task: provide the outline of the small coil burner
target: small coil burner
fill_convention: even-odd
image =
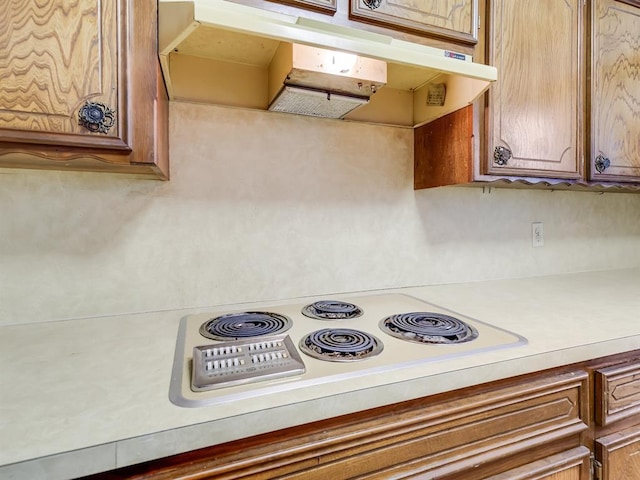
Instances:
[[[222,315],[209,320],[200,326],[200,332],[204,337],[216,340],[227,340],[261,336],[265,335],[280,334],[290,329],[292,325],[292,320],[284,315],[268,312],[239,312]]]
[[[440,344],[451,344],[467,342],[479,337],[476,329],[456,318],[443,314],[428,312],[412,312],[410,313],[396,314],[385,318],[379,323],[379,327],[385,332],[395,337],[417,343]]]
[[[372,335],[358,330],[337,328],[317,330],[307,335],[300,340],[299,347],[305,354],[318,359],[336,362],[348,362],[362,360],[379,354],[383,349],[383,344],[379,339]]]
[[[364,312],[357,305],[347,302],[332,300],[321,300],[305,306],[301,311],[305,316],[316,319],[325,320],[348,319],[356,318],[361,316]]]

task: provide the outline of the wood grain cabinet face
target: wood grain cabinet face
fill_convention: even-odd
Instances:
[[[489,2],[490,14],[489,63],[497,67],[498,79],[489,92],[488,150],[487,161],[483,173],[502,176],[528,176],[562,178],[579,178],[581,174],[582,110],[583,74],[581,42],[583,27],[583,0],[493,0]]]
[[[597,439],[595,443],[595,457],[599,464],[601,471],[600,480],[635,480],[640,479],[640,427],[634,427]]]
[[[399,30],[431,35],[474,45],[477,41],[477,21],[478,15],[477,0],[350,0],[350,17],[354,19],[384,26]]]
[[[589,480],[590,476],[590,450],[583,446],[581,446],[518,468],[493,476],[487,478],[484,480]]]
[[[75,2],[39,2],[30,0],[8,2],[7,9],[0,18],[0,44],[7,47],[0,49],[0,139],[5,140],[76,146],[97,146],[120,149],[129,148],[126,136],[126,108],[122,108],[120,87],[126,68],[126,59],[120,45],[120,39],[124,40],[121,13],[126,11],[126,0],[110,1],[82,0]],[[88,102],[103,104],[109,116],[103,132],[94,133],[79,123],[79,111]]]
[[[337,9],[337,0],[269,0],[269,1],[282,4],[294,6],[307,9],[316,10],[331,14],[335,13]]]
[[[591,180],[629,181],[640,182],[640,2],[612,0],[595,0],[592,15],[593,34],[592,38],[591,131],[591,154],[589,175]]]
[[[157,3],[153,1],[109,0],[14,0],[4,3],[0,15],[0,167],[36,168],[124,172],[164,179],[168,178],[168,100],[157,56]]]
[[[623,419],[635,416],[640,417],[640,363],[634,363],[618,365],[600,369],[595,372],[595,420],[601,426],[606,426]]]

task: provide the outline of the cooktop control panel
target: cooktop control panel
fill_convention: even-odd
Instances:
[[[305,372],[305,366],[293,343],[288,335],[275,335],[217,343],[209,345],[193,347],[192,391],[200,391],[249,383],[264,380],[301,374]]]

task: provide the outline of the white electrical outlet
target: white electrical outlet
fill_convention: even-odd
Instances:
[[[544,246],[544,242],[543,223],[541,222],[533,222],[532,225],[532,247],[540,247]]]

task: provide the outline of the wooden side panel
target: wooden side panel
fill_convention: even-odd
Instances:
[[[595,417],[598,424],[602,426],[608,425],[616,421],[636,415],[640,415],[640,363],[631,363],[600,369],[595,372]]]
[[[478,0],[396,0],[392,1],[384,0],[350,0],[350,17],[357,20],[373,23],[400,30],[409,31],[432,35],[472,44],[477,43]]]
[[[601,480],[636,480],[640,478],[640,426],[629,429],[600,438],[596,442],[596,459],[601,463],[602,473]]]
[[[128,149],[126,122],[127,107],[122,96],[121,86],[126,65],[126,38],[123,27],[123,19],[127,11],[127,2],[123,0],[89,0],[50,2],[31,0],[10,1],[0,16],[0,119],[0,141],[25,142],[77,146],[94,146]],[[87,101],[102,103],[114,112],[115,123],[106,132],[94,133],[79,124],[78,112]]]
[[[281,478],[291,480],[315,480],[359,478],[384,479],[410,476],[437,469],[452,474],[462,473],[489,463],[509,459],[509,469],[580,445],[580,433],[587,428],[581,419],[586,415],[587,407],[585,397],[587,374],[581,370],[564,374],[551,376],[491,391],[456,396],[454,400],[432,402],[424,399],[356,414],[214,447],[141,466],[122,470],[95,478],[149,478],[166,480],[179,478],[252,479]],[[558,442],[564,442],[562,450],[554,451],[544,450]]]
[[[466,107],[414,130],[414,190],[454,184],[464,184],[472,181],[473,171],[473,105]]]
[[[489,90],[488,153],[488,164],[482,172],[500,176],[514,175],[561,178],[579,178],[581,174],[582,154],[582,122],[583,67],[582,56],[583,0],[491,0],[490,5],[490,18],[491,26],[489,63],[497,67],[499,80]],[[505,154],[496,157],[496,149]]]
[[[593,53],[591,94],[592,146],[590,162],[590,179],[598,181],[640,181],[640,7],[612,0],[599,0],[594,2],[592,49]]]

